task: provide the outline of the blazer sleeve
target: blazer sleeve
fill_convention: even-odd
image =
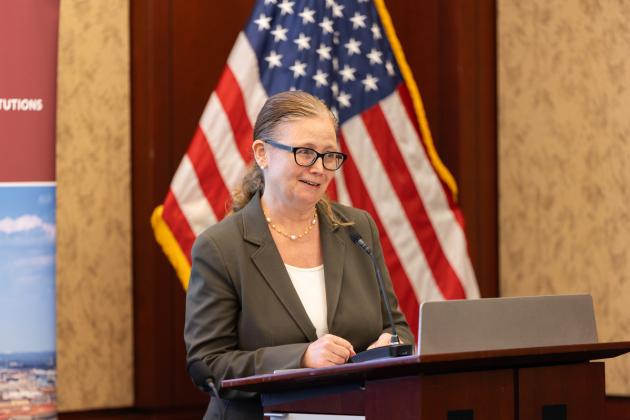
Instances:
[[[300,368],[301,359],[309,344],[305,343],[290,344],[271,347],[262,347],[252,351],[244,351],[239,348],[239,335],[238,326],[240,307],[240,299],[220,249],[212,237],[202,234],[196,240],[192,250],[192,268],[186,300],[186,309],[184,335],[188,361],[203,360],[210,369],[219,388],[220,396],[226,398],[247,398],[257,394],[238,391],[224,391],[220,388],[221,380],[249,376],[262,373],[270,373],[278,369]]]
[[[397,298],[395,294],[387,267],[385,263],[377,226],[370,214],[366,212],[366,216],[369,222],[372,239],[373,251],[381,271],[387,297],[389,301],[393,319],[399,338],[406,344],[415,344],[415,340],[414,335],[411,331],[404,315],[400,310]],[[383,323],[383,332],[387,332],[391,333],[387,314],[384,302],[381,306]]]

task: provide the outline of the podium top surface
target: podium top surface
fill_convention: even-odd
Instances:
[[[428,374],[549,365],[585,362],[616,357],[630,352],[630,341],[618,342],[514,349],[423,355],[416,355],[322,368],[281,372],[274,374],[265,374],[222,381],[221,387],[225,389],[234,389],[253,392],[276,392],[286,390],[293,390],[315,386],[337,385],[347,383],[362,383],[367,380],[391,378],[421,374]]]

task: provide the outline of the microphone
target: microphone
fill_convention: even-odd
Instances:
[[[210,368],[202,360],[196,359],[192,359],[187,366],[188,373],[196,387],[203,392],[211,394],[214,398],[219,396]]]
[[[379,265],[372,251],[355,228],[351,225],[347,227],[351,241],[364,251],[370,257],[375,271],[380,292],[385,305],[389,323],[392,332],[392,336],[390,341],[390,345],[375,348],[361,352],[350,358],[351,362],[356,363],[383,358],[390,358],[411,355],[413,352],[413,346],[410,344],[401,344],[398,336],[393,318],[389,301],[386,294],[381,272]]]

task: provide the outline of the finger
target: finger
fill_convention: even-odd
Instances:
[[[370,349],[379,347],[386,346],[390,344],[390,340],[388,336],[382,335],[377,340],[368,347],[368,351]]]
[[[345,347],[338,345],[334,343],[330,343],[328,347],[327,345],[327,350],[331,353],[336,355],[342,358],[346,361],[351,355],[351,351]]]
[[[342,337],[331,335],[332,341],[336,344],[345,348],[353,354],[354,350],[352,344],[348,341],[342,338]]]
[[[381,346],[388,344],[385,342],[380,338],[374,342],[370,347],[372,348],[383,347]]]
[[[336,365],[338,365],[346,363],[348,358],[347,357],[343,357],[335,353],[330,352],[325,359],[332,363]]]

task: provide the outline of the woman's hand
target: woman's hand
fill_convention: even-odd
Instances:
[[[391,344],[391,338],[393,336],[389,333],[384,333],[380,334],[379,338],[368,347],[368,350],[373,348],[385,346]],[[401,345],[402,344],[402,340],[400,340]]]
[[[356,354],[351,343],[340,337],[330,334],[326,334],[310,344],[307,349],[302,358],[302,367],[314,368],[337,365],[346,363],[348,359]]]

